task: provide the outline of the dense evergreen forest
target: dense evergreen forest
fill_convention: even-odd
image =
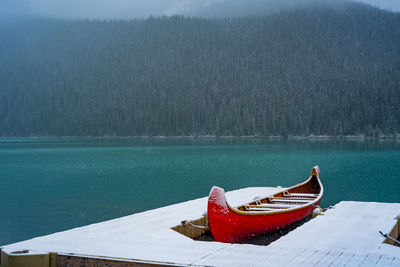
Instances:
[[[400,15],[357,3],[349,3],[340,7],[326,6],[296,8],[260,16],[221,18],[154,17],[129,21],[67,20],[29,18],[0,23],[0,136],[115,136],[246,135],[268,136],[273,135],[390,135],[400,132]]]

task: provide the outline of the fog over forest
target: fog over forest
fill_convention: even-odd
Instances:
[[[168,16],[131,20],[65,20],[32,17],[11,23],[0,24],[0,34],[3,38],[0,44],[0,136],[148,136],[161,135],[170,136],[195,135],[240,136],[341,135],[393,136],[400,133],[400,13],[389,12],[360,3],[342,1],[295,8],[264,15],[235,18],[201,18],[177,16]]]
[[[299,136],[322,135],[397,136],[400,132],[400,14],[350,0],[186,0],[154,0],[150,1],[118,0],[66,0],[2,0],[1,4],[0,37],[0,136],[202,136],[206,135],[227,136]]]
[[[326,2],[337,3],[347,1],[358,1],[373,5],[381,8],[396,11],[400,11],[400,1],[396,0],[67,0],[2,0],[0,3],[0,17],[5,17],[27,15],[41,16],[61,18],[95,18],[110,19],[117,18],[122,19],[145,18],[151,15],[156,16],[163,15],[172,15],[176,14],[181,15],[209,17],[218,16],[241,16],[251,14],[257,14],[275,11],[290,7],[294,7],[304,5],[313,5],[319,2],[328,3]]]

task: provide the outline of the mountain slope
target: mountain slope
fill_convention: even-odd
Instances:
[[[0,45],[0,136],[29,136],[178,135],[348,135],[361,134],[370,135],[398,133],[400,128],[400,40],[400,15],[359,4],[350,4],[342,7],[305,7],[257,17],[210,19],[167,17],[130,21],[69,21],[30,19],[0,26],[0,36],[4,36]]]

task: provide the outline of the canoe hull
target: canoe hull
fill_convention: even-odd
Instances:
[[[208,217],[210,230],[215,240],[219,242],[230,243],[234,243],[262,234],[274,231],[306,218],[312,214],[315,208],[313,205],[289,212],[263,215],[244,215],[233,212],[226,203],[225,194],[224,189],[217,187],[213,187],[210,193],[208,205]],[[319,201],[314,204],[319,205],[320,201]]]
[[[277,230],[304,219],[311,215],[319,205],[321,201],[323,193],[323,187],[320,178],[319,166],[315,166],[312,171],[310,178],[304,182],[267,197],[258,199],[251,202],[235,208],[230,207],[226,200],[224,189],[214,186],[210,193],[208,203],[208,224],[212,235],[216,241],[228,243],[235,243],[258,235],[263,234]]]

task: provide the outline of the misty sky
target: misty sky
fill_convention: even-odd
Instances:
[[[400,13],[400,0],[359,0],[357,1],[362,2],[370,4],[374,6],[381,7],[379,8],[392,10]]]
[[[211,6],[217,3],[220,7],[222,3],[234,0],[0,0],[0,16],[27,14],[41,15],[53,17],[74,18],[123,18],[127,19],[141,17],[147,17],[150,15],[156,15],[167,14],[165,15],[195,13],[197,10]],[[371,4],[386,9],[400,11],[400,0],[353,0]],[[283,0],[264,0],[271,3],[275,1],[280,2]],[[245,4],[248,0],[243,0]]]

